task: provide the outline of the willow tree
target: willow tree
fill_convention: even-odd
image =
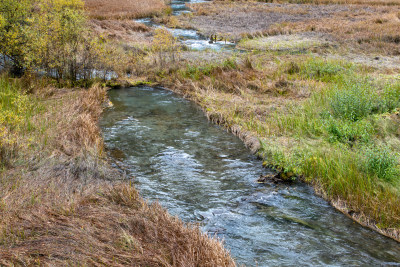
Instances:
[[[25,65],[26,49],[30,42],[28,35],[30,26],[32,25],[32,8],[33,2],[29,0],[0,0],[0,54],[3,55],[12,66],[12,72],[18,75],[22,73]]]
[[[81,44],[85,42],[86,24],[86,20],[84,15],[83,4],[82,0],[41,0],[38,4],[38,10],[34,17],[33,41],[35,54],[41,56],[37,59],[38,64],[48,70],[46,71],[54,70],[58,78],[65,78],[73,80],[77,80],[79,67],[78,64]]]
[[[75,80],[87,77],[84,73],[95,67],[95,62],[98,58],[101,42],[92,36],[90,36],[84,11],[84,3],[80,0],[24,0],[20,1],[10,0],[0,0],[0,40],[0,54],[4,55],[13,66],[13,72],[20,75],[24,70],[39,71],[43,71],[59,79]]]

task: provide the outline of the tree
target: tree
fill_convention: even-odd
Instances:
[[[0,54],[7,57],[7,59],[12,63],[12,73],[19,75],[23,73],[25,54],[25,48],[29,41],[27,35],[28,29],[31,24],[31,20],[30,19],[32,3],[28,0],[21,0],[17,1],[13,0],[0,0]]]
[[[176,57],[175,53],[178,51],[178,47],[177,40],[166,28],[162,27],[155,30],[155,33],[152,44],[152,51],[158,53],[159,57],[159,62],[162,67],[165,64],[168,59],[169,56],[174,63],[175,61],[175,57]]]

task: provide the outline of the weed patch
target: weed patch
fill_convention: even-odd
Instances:
[[[380,146],[374,146],[366,148],[362,150],[363,154],[363,163],[366,172],[377,177],[385,182],[394,183],[398,181],[400,173],[399,164],[399,160],[398,155],[386,146],[382,145]]]
[[[34,115],[38,113],[41,107],[38,104],[35,98],[28,95],[23,91],[21,82],[17,80],[13,80],[5,76],[0,76],[0,162],[4,165],[8,165],[13,157],[15,157],[18,149],[24,147],[29,147],[31,141],[24,138],[28,132],[32,131],[34,126],[31,121]]]

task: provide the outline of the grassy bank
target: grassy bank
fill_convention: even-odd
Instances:
[[[0,177],[0,266],[29,265],[100,265],[115,266],[137,264],[149,266],[184,266],[188,265],[215,266],[234,266],[233,261],[219,241],[208,237],[195,226],[187,225],[177,218],[172,217],[156,203],[150,205],[140,197],[128,178],[113,170],[104,159],[104,147],[97,122],[102,111],[106,95],[105,89],[97,86],[87,89],[57,89],[40,80],[33,82],[34,78],[12,79],[3,75],[0,79],[0,109],[1,129],[0,142],[2,167]]]
[[[261,139],[262,149],[258,152],[265,160],[265,165],[270,166],[280,171],[285,179],[301,179],[315,186],[316,190],[341,210],[360,222],[394,238],[399,240],[400,218],[399,169],[399,133],[400,83],[395,76],[382,76],[377,70],[339,61],[304,55],[293,56],[274,54],[259,54],[251,56],[241,56],[229,59],[221,63],[200,63],[193,65],[182,65],[178,68],[171,69],[168,75],[158,73],[153,78],[200,104],[212,119],[231,129],[241,129],[249,132]]]

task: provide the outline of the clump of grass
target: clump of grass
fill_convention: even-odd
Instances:
[[[354,122],[366,117],[374,112],[378,112],[378,103],[377,96],[376,92],[372,88],[370,83],[364,81],[350,80],[346,80],[343,84],[335,85],[329,98],[329,104],[332,115],[337,118],[348,120]]]
[[[303,62],[294,63],[290,63],[286,70],[287,74],[298,74],[298,76],[304,79],[311,79],[324,82],[333,82],[336,78],[340,77],[347,71],[351,68],[351,65],[338,61],[319,59],[321,58],[310,58],[312,59],[307,59]]]
[[[203,77],[205,76],[209,76],[214,73],[218,73],[222,71],[232,70],[238,68],[238,65],[235,59],[229,58],[218,64],[210,63],[202,65],[188,65],[187,64],[186,69],[180,70],[180,75],[185,78],[189,78],[195,80],[199,80]]]
[[[350,122],[346,120],[329,119],[325,122],[326,126],[326,130],[329,135],[329,141],[332,142],[337,142],[335,141],[341,142],[347,144],[351,146],[355,143],[359,142],[366,143],[370,141],[372,137],[374,130],[373,126],[369,120],[363,120],[355,122]]]
[[[393,152],[385,144],[380,146],[373,146],[365,148],[363,152],[363,164],[366,172],[377,177],[383,181],[390,183],[394,183],[399,180],[400,171],[399,166],[399,160],[398,155]]]

